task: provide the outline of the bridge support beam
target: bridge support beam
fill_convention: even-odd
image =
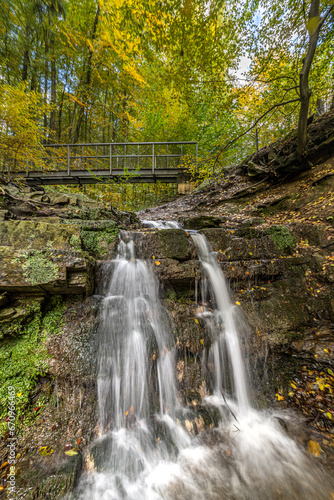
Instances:
[[[177,180],[178,194],[186,195],[191,193],[195,187],[195,183],[191,181],[191,174],[187,173],[179,173],[177,176]]]

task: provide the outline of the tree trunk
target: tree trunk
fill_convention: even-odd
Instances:
[[[27,80],[28,76],[28,71],[30,59],[29,56],[29,52],[27,48],[24,53],[23,59],[22,70],[22,80],[23,82]]]
[[[300,108],[297,139],[297,151],[299,155],[303,155],[307,141],[307,123],[310,98],[312,93],[309,87],[309,75],[312,64],[318,41],[321,28],[324,22],[333,8],[333,5],[328,9],[324,16],[320,19],[320,0],[311,0],[311,3],[308,18],[309,43],[307,53],[304,59],[299,83],[300,97],[301,104]]]
[[[49,142],[54,142],[56,129],[56,64],[55,60],[54,41],[54,34],[51,30],[50,37],[51,59],[51,102],[50,123],[49,138]]]
[[[89,94],[89,87],[91,82],[92,66],[93,50],[89,48],[89,52],[88,57],[86,75],[84,83],[83,100],[84,102],[87,101]],[[76,126],[74,138],[74,143],[78,142],[82,121],[84,117],[85,105],[80,105],[77,124]],[[96,35],[97,27],[99,19],[100,11],[100,5],[98,2],[98,5],[94,21],[92,33],[92,42],[94,42]]]
[[[45,67],[44,94],[44,103],[46,106],[47,102],[48,85],[49,71],[48,58],[49,44],[48,40],[49,36],[48,28],[47,30],[46,28],[45,41]],[[44,115],[44,125],[45,133],[48,125],[47,114],[45,110]],[[46,138],[45,141],[46,143]]]

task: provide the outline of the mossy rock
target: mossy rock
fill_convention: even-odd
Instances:
[[[280,225],[274,225],[264,231],[264,235],[266,235],[270,237],[278,249],[285,253],[290,254],[292,253],[296,245],[296,241],[290,230],[286,226]]]
[[[183,218],[181,220],[182,223],[184,228],[187,229],[198,230],[206,228],[216,228],[220,226],[223,221],[222,218],[207,215],[203,215],[203,216]]]
[[[157,232],[156,235],[158,241],[162,249],[162,254],[164,258],[167,258],[181,260],[185,260],[189,257],[189,253],[188,240],[186,236],[184,231],[180,229],[170,229],[168,230],[162,230]]]
[[[0,222],[0,246],[8,246],[13,247],[16,249],[24,249],[29,248],[42,250],[46,248],[48,242],[52,242],[52,247],[55,249],[71,249],[70,238],[74,235],[80,236],[80,226],[70,226],[66,227],[61,224],[41,222],[37,221],[22,221],[8,221]]]
[[[117,225],[115,223],[111,224],[109,221],[105,228],[106,229],[101,230],[97,227],[93,227],[89,229],[83,229],[81,233],[81,237],[83,249],[90,253],[94,257],[99,259],[108,258],[112,257],[115,251],[115,247],[117,242],[117,239],[119,232]]]

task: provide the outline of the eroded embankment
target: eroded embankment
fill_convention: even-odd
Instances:
[[[8,473],[7,394],[8,386],[15,386],[18,418],[17,425],[17,480],[22,498],[41,498],[53,491],[59,498],[73,487],[81,468],[81,454],[97,435],[96,386],[96,333],[99,323],[99,298],[93,292],[103,294],[103,285],[113,268],[99,262],[114,257],[119,228],[135,228],[137,223],[133,217],[125,214],[122,221],[116,217],[114,211],[96,206],[80,206],[79,201],[43,208],[45,214],[25,213],[23,207],[31,210],[31,205],[14,203],[11,197],[3,197],[4,221],[0,223],[0,250],[2,257],[0,266],[1,306],[0,312],[2,376],[1,416],[2,432],[1,448],[2,482]],[[182,205],[193,208],[182,221],[185,227],[202,231],[217,254],[223,270],[230,282],[233,299],[243,311],[246,321],[242,327],[250,355],[250,365],[255,381],[253,391],[261,405],[271,404],[291,406],[303,412],[310,425],[299,433],[299,440],[330,468],[332,461],[332,413],[333,405],[331,368],[333,343],[333,291],[332,220],[329,211],[332,193],[332,177],[329,169],[323,165],[300,181],[243,196],[238,201],[230,199],[239,179],[226,180],[225,191],[218,188],[183,199]],[[177,369],[181,396],[184,402],[201,412],[203,377],[200,360],[211,341],[198,314],[201,308],[200,281],[202,274],[191,235],[183,230],[137,230],[134,236],[140,256],[149,260],[162,285],[161,293],[173,322],[178,356]],[[164,217],[170,216],[177,208],[174,204],[163,209]],[[193,427],[193,432],[202,431],[204,416]],[[161,211],[155,210],[154,216],[161,219]],[[243,179],[248,189],[252,185]]]

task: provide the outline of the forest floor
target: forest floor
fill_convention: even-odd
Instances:
[[[333,190],[323,190],[322,187],[328,179],[334,176],[334,156],[328,160],[288,180],[254,182],[251,178],[233,174],[229,175],[202,188],[198,188],[189,195],[181,197],[176,200],[138,213],[141,218],[156,220],[181,220],[187,218],[207,215],[227,218],[229,224],[238,223],[251,217],[258,216],[265,218],[266,224],[299,222],[326,223],[332,224],[333,220],[334,194]]]

